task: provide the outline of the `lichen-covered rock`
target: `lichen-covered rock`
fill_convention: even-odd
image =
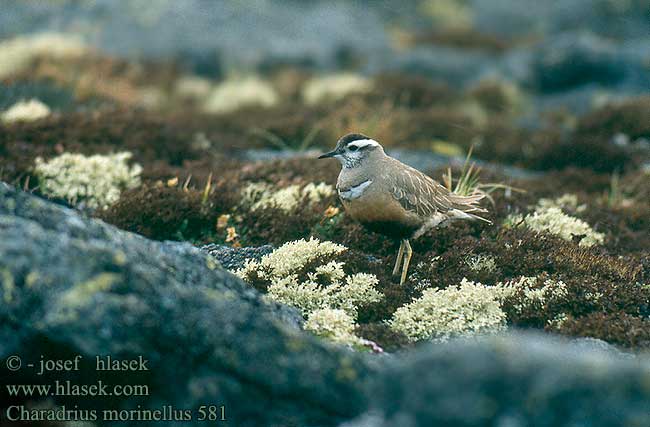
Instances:
[[[362,385],[369,368],[355,353],[328,347],[280,318],[291,318],[294,312],[275,304],[262,301],[256,291],[219,267],[211,257],[188,244],[154,242],[97,221],[83,218],[75,211],[58,206],[0,183],[0,360],[15,354],[24,358],[24,363],[38,363],[41,354],[46,358],[60,358],[80,353],[86,362],[77,376],[67,376],[57,372],[42,376],[27,368],[12,378],[18,383],[39,384],[69,379],[88,385],[99,378],[94,366],[95,355],[110,355],[117,359],[130,359],[142,356],[149,361],[149,372],[113,372],[101,377],[107,384],[145,384],[149,386],[150,396],[124,399],[96,397],[91,406],[98,409],[157,408],[168,404],[180,409],[194,409],[201,405],[226,405],[227,426],[333,425],[360,412],[365,405]]]
[[[340,427],[389,427],[460,426],[464,427],[497,426],[522,427],[526,426],[553,427],[585,426],[596,427],[625,426],[643,426],[647,424],[650,398],[650,362],[646,359],[640,360],[620,357],[607,348],[599,349],[597,345],[570,344],[547,337],[524,335],[514,335],[423,346],[409,355],[389,361],[389,365],[370,386],[373,393],[371,408],[367,414],[352,422],[344,423]]]

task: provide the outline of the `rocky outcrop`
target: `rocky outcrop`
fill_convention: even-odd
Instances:
[[[225,406],[227,425],[239,426],[290,425],[333,425],[358,413],[365,405],[362,381],[368,372],[367,364],[351,351],[333,349],[295,327],[296,314],[293,310],[263,302],[257,293],[237,278],[221,269],[212,258],[188,244],[152,241],[81,216],[76,211],[60,207],[0,183],[0,354],[3,384],[53,384],[55,380],[69,380],[77,384],[91,384],[100,379],[109,384],[147,385],[149,390],[148,396],[118,398],[113,396],[53,398],[55,405],[79,406],[93,409],[157,409],[169,404],[178,409],[196,409],[203,405]],[[95,372],[96,355],[110,356],[116,359],[136,359],[140,356],[149,361],[147,371]],[[37,375],[41,355],[46,359],[66,359],[83,355],[79,372],[49,372],[42,376]],[[6,371],[4,360],[13,355],[23,358],[23,368],[16,372]],[[33,397],[13,399],[16,403],[38,400]]]
[[[513,427],[536,426],[585,426],[596,427],[648,425],[650,402],[650,364],[647,360],[623,355],[607,344],[597,340],[580,340],[568,342],[542,335],[511,335],[480,340],[454,342],[444,345],[428,345],[389,363],[388,367],[376,378],[371,387],[373,393],[371,408],[365,415],[352,422],[345,423],[343,427],[436,426],[508,426]]]

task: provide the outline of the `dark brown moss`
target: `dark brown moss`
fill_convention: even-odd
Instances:
[[[296,103],[286,103],[271,109],[263,108],[247,108],[217,117],[218,125],[213,128],[220,134],[228,133],[228,140],[240,139],[239,147],[244,143],[247,148],[262,147],[277,149],[301,150],[317,146],[333,146],[338,136],[332,136],[328,131],[328,127],[321,122],[327,111],[323,106],[309,107]]]
[[[324,183],[335,185],[340,168],[337,162],[331,159],[327,160],[319,160],[315,154],[313,157],[300,157],[243,164],[237,171],[230,172],[228,177],[231,181],[242,182],[263,182],[282,187],[293,184]]]
[[[541,134],[536,137],[537,143],[535,147],[536,151],[526,163],[528,167],[540,170],[560,170],[570,167],[589,169],[598,172],[612,172],[618,170],[623,170],[633,165],[634,158],[630,149],[613,143],[609,139],[605,140],[589,136],[557,135]]]
[[[577,318],[570,318],[563,322],[559,330],[562,334],[573,336],[590,337],[601,339],[610,343],[619,345],[624,347],[637,349],[650,347],[650,321],[646,318],[631,315],[621,312],[615,313],[592,313],[586,316]]]
[[[382,74],[374,78],[373,90],[368,94],[365,97],[369,105],[377,105],[387,101],[396,107],[405,107],[411,109],[426,109],[436,105],[448,105],[458,99],[458,95],[446,84],[442,82],[434,82],[424,77],[398,74]]]
[[[402,350],[411,346],[412,346],[405,335],[395,331],[383,322],[376,322],[359,325],[355,331],[357,335],[376,343],[386,351],[391,352]]]
[[[513,182],[513,186],[526,190],[526,193],[517,195],[518,198],[528,198],[527,203],[532,205],[536,204],[537,200],[542,197],[549,198],[559,197],[563,194],[570,193],[581,195],[581,197],[591,199],[602,194],[609,188],[611,180],[611,175],[573,167],[568,167],[560,171],[550,171],[542,176]]]
[[[594,313],[624,313],[634,316],[647,316],[650,290],[635,283],[623,282],[613,282],[595,278],[573,278],[554,275],[540,274],[533,283],[532,289],[540,290],[547,285],[547,280],[556,284],[562,282],[564,292],[547,293],[544,300],[531,300],[521,288],[504,300],[503,308],[512,324],[521,327],[545,328],[556,323],[557,319],[565,317],[576,318],[590,315]]]
[[[116,151],[133,151],[135,162],[144,163],[161,159],[172,165],[181,165],[184,159],[199,159],[199,154],[190,144],[191,140],[186,129],[177,122],[169,121],[162,117],[140,112],[121,110],[100,113],[55,115],[39,121],[1,126],[0,137],[0,146],[6,147],[5,157],[0,159],[4,165],[15,165],[9,172],[14,175],[28,173],[36,156],[51,157],[66,152],[76,152],[86,154],[104,154]]]
[[[262,208],[250,211],[243,216],[242,220],[237,229],[246,245],[258,245],[270,243],[276,245],[280,245],[289,241],[300,239],[309,236],[312,228],[317,224],[322,215],[323,210],[310,206],[307,204],[293,212],[289,213],[274,207]]]
[[[202,190],[190,189],[184,190],[178,186],[170,187],[163,185],[144,186],[125,192],[117,203],[105,211],[100,213],[100,217],[107,222],[129,231],[135,232],[150,238],[158,240],[177,240],[210,241],[216,233],[216,219],[220,213],[228,212],[232,201],[227,199],[227,195],[218,191],[213,193],[204,203]]]
[[[507,120],[500,116],[493,116],[489,118],[488,123],[479,130],[477,130],[475,136],[469,141],[475,141],[473,154],[475,158],[507,164],[512,164],[524,166],[528,160],[534,147],[530,143],[530,132],[525,130],[516,128]]]
[[[494,114],[511,114],[516,107],[517,100],[512,97],[517,95],[513,92],[517,87],[507,88],[506,83],[495,80],[485,80],[470,89],[468,96],[476,101],[487,111]]]
[[[650,137],[650,124],[647,118],[650,117],[650,97],[646,96],[615,104],[610,104],[589,113],[579,120],[576,132],[579,136],[593,138],[604,141],[607,141],[618,133],[623,133],[633,140],[642,137]]]
[[[429,262],[421,266],[416,266],[414,270],[421,279],[428,279],[437,285],[457,284],[464,278],[489,284],[521,276],[536,276],[544,273],[557,274],[563,277],[604,281],[609,283],[621,281],[633,283],[643,278],[643,266],[637,257],[612,257],[600,249],[579,247],[576,243],[566,241],[547,234],[539,234],[522,229],[496,231],[486,230],[478,238],[468,233],[456,234],[455,238],[451,237],[448,244],[436,247],[429,245]],[[494,257],[496,269],[476,272],[469,269],[468,258],[479,255],[488,255]]]
[[[359,223],[352,219],[344,213],[343,213],[334,218],[328,219],[322,219],[314,229],[314,235],[322,239],[334,241],[352,249],[376,256],[385,256],[397,250],[394,242],[388,238],[380,234],[371,232],[367,230]],[[343,207],[338,204],[336,206],[343,212]]]

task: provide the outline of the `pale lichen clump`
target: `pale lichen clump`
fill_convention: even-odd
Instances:
[[[51,112],[48,106],[36,99],[32,99],[27,101],[20,101],[16,103],[8,109],[0,114],[0,120],[5,123],[13,123],[23,121],[27,122],[39,120],[49,116]]]
[[[216,86],[207,97],[203,106],[203,111],[209,113],[225,113],[235,111],[241,108],[254,106],[271,107],[278,103],[279,97],[274,87],[268,82],[258,77],[251,76],[244,78],[235,78],[229,79]]]
[[[34,170],[34,174],[38,177],[40,191],[44,194],[49,196],[63,198],[72,204],[84,204],[91,208],[106,208],[118,200],[122,191],[140,186],[141,165],[136,164],[129,166],[128,161],[132,156],[128,151],[109,155],[99,155],[85,156],[81,154],[65,153],[46,161],[41,158],[36,158]]]
[[[359,273],[347,276],[343,270],[343,264],[332,259],[347,249],[343,246],[330,242],[321,242],[317,239],[312,238],[287,243],[264,257],[259,261],[248,261],[243,268],[235,273],[247,281],[256,278],[268,281],[268,298],[299,308],[306,317],[314,310],[326,308],[341,309],[356,317],[358,307],[379,301],[382,295],[374,288],[379,281],[374,275]]]
[[[547,324],[550,328],[558,330],[562,327],[567,320],[569,320],[569,316],[565,313],[560,313],[553,318],[554,319],[548,319]]]
[[[282,278],[274,279],[268,289],[268,296],[273,300],[299,308],[305,316],[314,310],[329,307],[343,310],[356,317],[358,308],[381,300],[381,294],[374,288],[378,282],[374,275],[362,273],[341,277],[337,271],[327,271],[330,269],[334,270],[340,268],[340,266],[327,265],[317,273],[312,275],[306,281],[300,281],[296,275],[292,275]],[[331,281],[329,285],[324,284],[323,281]]]
[[[212,83],[209,79],[193,75],[183,75],[176,80],[174,87],[174,91],[175,95],[184,98],[198,100],[202,100],[212,89]]]
[[[561,302],[570,295],[567,286],[563,281],[546,278],[542,281],[537,277],[522,277],[488,286],[463,279],[460,286],[452,286],[445,289],[430,288],[425,289],[421,297],[397,309],[389,323],[393,329],[405,335],[412,341],[418,341],[426,339],[443,340],[453,337],[498,332],[505,328],[508,315],[519,315],[528,310],[547,310],[551,304]]]
[[[470,270],[477,272],[485,272],[490,273],[495,272],[497,268],[495,256],[480,254],[471,256],[466,259],[466,263]]]
[[[324,183],[310,183],[304,186],[294,184],[278,190],[274,190],[272,186],[262,183],[251,183],[244,188],[241,193],[242,197],[242,204],[253,210],[268,208],[277,208],[286,212],[290,212],[297,208],[303,199],[310,203],[317,203],[326,198],[336,194],[334,187]]]
[[[353,317],[349,315],[346,311],[339,309],[324,308],[312,311],[307,319],[304,325],[305,330],[309,331],[316,335],[338,343],[350,345],[356,345],[361,344],[362,340],[353,332],[357,326]]]
[[[594,230],[584,221],[566,214],[559,207],[552,207],[548,208],[539,208],[532,213],[525,216],[514,214],[507,217],[504,223],[505,226],[517,226],[522,224],[534,231],[551,233],[565,240],[573,240],[574,237],[581,237],[579,244],[581,246],[588,246],[601,245],[605,240],[605,235]]]
[[[262,257],[260,261],[249,260],[242,269],[235,273],[246,280],[250,274],[255,273],[258,277],[270,280],[283,278],[290,274],[294,274],[305,267],[308,264],[320,259],[333,257],[341,253],[346,250],[345,246],[340,245],[332,242],[321,242],[318,239],[312,238],[308,240],[302,239],[286,243],[271,253]]]
[[[498,283],[496,287],[497,291],[502,302],[511,299],[513,302],[512,306],[517,313],[521,313],[528,308],[533,307],[544,308],[548,303],[568,296],[568,291],[565,283],[561,281],[547,279],[539,286],[537,277],[524,277],[517,279]]]
[[[341,99],[350,94],[355,94],[366,93],[372,88],[372,84],[370,80],[362,76],[350,73],[338,74],[313,78],[307,81],[302,91],[302,97],[305,103],[312,105],[327,101],[335,101]]]
[[[582,205],[578,205],[577,200],[574,196],[569,195],[565,195],[555,200],[541,199],[533,213],[525,215],[515,214],[509,215],[504,222],[504,226],[509,227],[524,225],[530,229],[537,232],[547,232],[556,235],[565,240],[571,241],[575,237],[582,237],[579,243],[580,246],[588,247],[604,243],[605,235],[602,233],[594,231],[589,224],[578,218],[568,215],[562,211],[562,207],[569,208],[577,212],[579,212],[585,209]]]
[[[537,208],[542,210],[552,208],[558,208],[578,213],[584,212],[587,208],[587,205],[583,204],[579,204],[578,197],[574,194],[566,193],[561,196],[557,198],[553,199],[543,198],[539,200],[537,204]]]
[[[40,57],[46,57],[58,59],[68,59],[80,57],[87,53],[88,48],[81,38],[70,34],[48,33],[42,33],[28,36],[21,36],[1,42],[0,43],[0,80],[22,71],[29,66],[32,61]]]
[[[491,287],[463,279],[459,286],[453,286],[443,289],[426,289],[421,297],[408,304],[397,309],[389,323],[392,329],[405,335],[409,340],[414,341],[429,339],[444,340],[457,336],[491,333],[505,329],[506,315],[501,308],[498,298],[498,293]]]

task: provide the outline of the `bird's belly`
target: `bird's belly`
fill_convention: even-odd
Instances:
[[[405,238],[409,236],[419,228],[420,228],[423,222],[415,213],[409,212],[403,209],[400,204],[391,197],[377,197],[371,194],[365,195],[365,194],[357,199],[351,200],[340,199],[348,215],[355,220],[360,222],[367,228],[373,231],[393,237],[400,238]]]

